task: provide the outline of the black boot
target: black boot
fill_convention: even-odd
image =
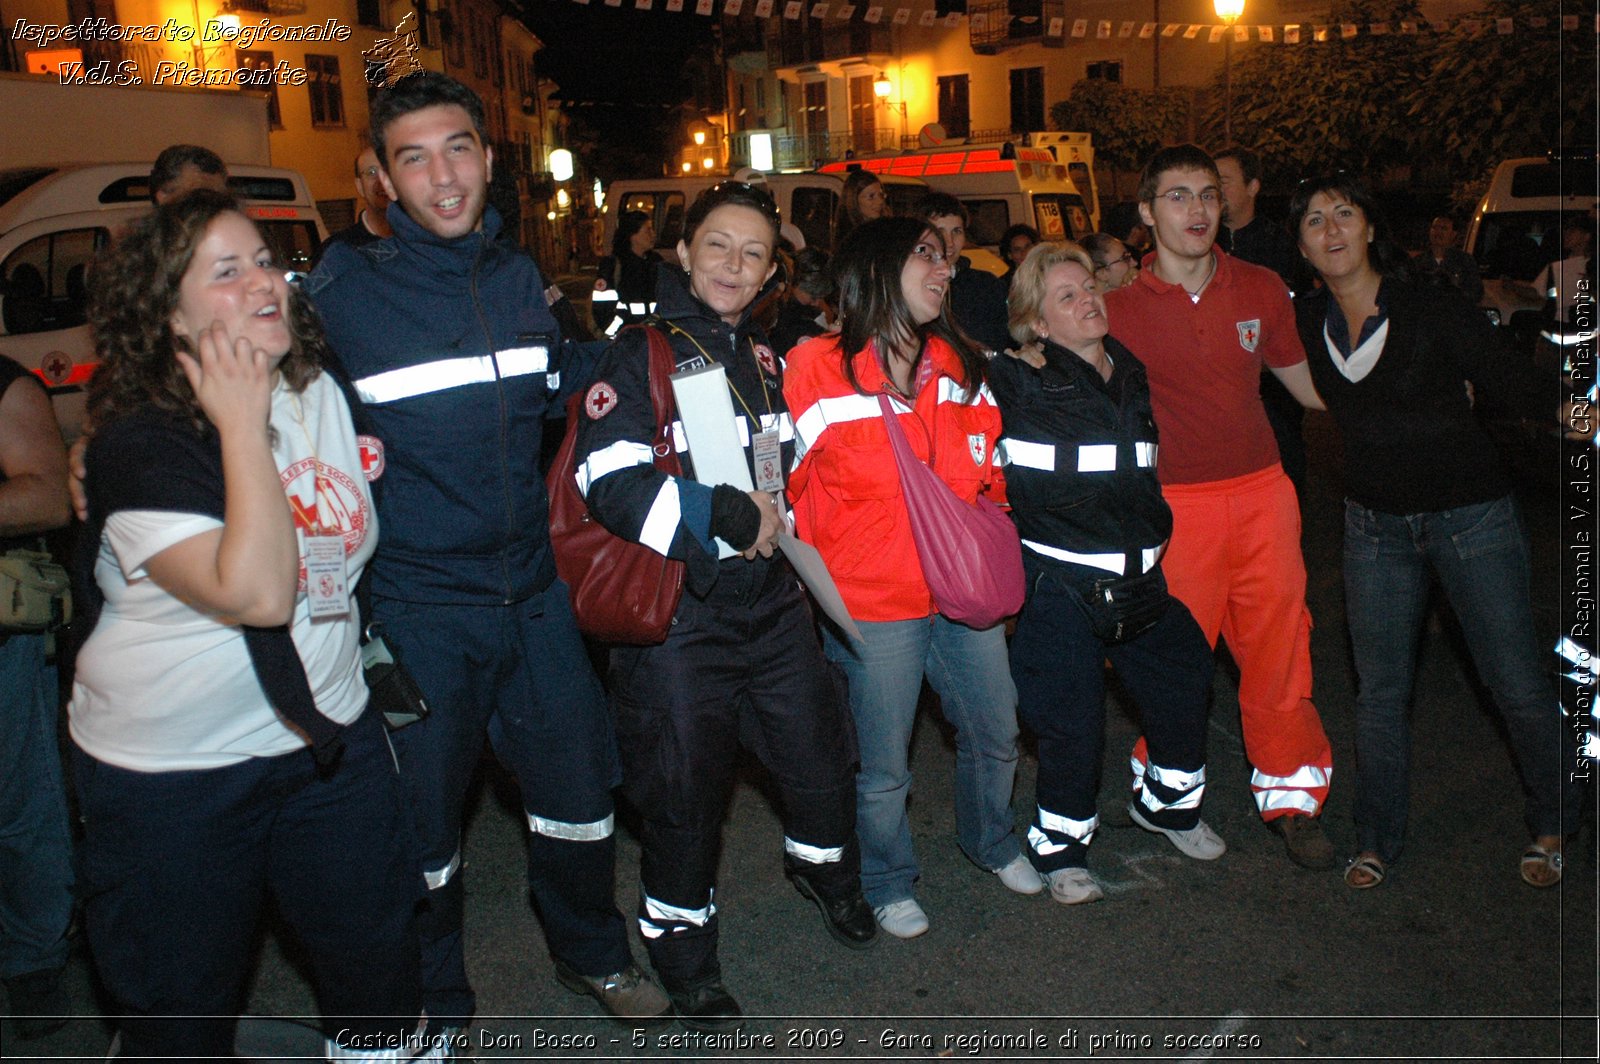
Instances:
[[[675,1013],[686,1028],[710,1032],[727,1032],[737,1030],[742,1026],[742,1009],[726,988],[719,974],[683,989],[667,988]]]
[[[826,895],[806,873],[791,869],[788,873],[790,879],[801,894],[817,904],[823,915],[828,932],[839,942],[849,948],[864,949],[870,946],[876,937],[878,926],[872,910],[861,891],[858,880],[853,881],[849,891],[836,897]]]

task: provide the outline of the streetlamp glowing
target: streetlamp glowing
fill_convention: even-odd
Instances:
[[[886,99],[893,93],[893,84],[887,77],[885,73],[880,72],[873,84],[874,95],[881,99]]]
[[[1226,27],[1224,35],[1225,51],[1225,119],[1224,140],[1225,144],[1232,144],[1231,121],[1232,100],[1231,77],[1231,51],[1233,36],[1233,25],[1243,14],[1246,0],[1212,0],[1216,16],[1223,21]]]
[[[693,134],[693,140],[696,146],[704,146],[706,139],[706,133],[702,130],[696,130]]]
[[[574,174],[574,162],[572,154],[569,150],[562,148],[551,152],[549,158],[552,177],[554,181],[565,181],[571,179]]]

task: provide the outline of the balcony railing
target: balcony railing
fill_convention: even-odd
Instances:
[[[1051,20],[1065,18],[1065,0],[968,0],[967,11],[971,47],[975,53],[991,55],[1003,49],[1033,43],[1051,47],[1063,47],[1064,36],[1049,36],[1048,30]]]
[[[777,32],[769,36],[769,62],[772,67],[796,66],[874,53],[888,53],[892,51],[890,25],[854,21],[843,23],[824,23],[813,18],[798,22],[778,20]]]

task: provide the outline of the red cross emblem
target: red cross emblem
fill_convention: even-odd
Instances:
[[[70,374],[74,362],[65,353],[58,351],[52,351],[45,356],[41,363],[40,369],[42,374],[51,384],[58,385],[64,382]]]
[[[367,435],[358,435],[357,440],[361,466],[364,477],[369,483],[378,480],[383,473],[385,466],[385,456],[382,442],[375,437]]]
[[[1255,352],[1259,339],[1260,322],[1259,318],[1236,323],[1241,347],[1250,352]]]
[[[617,403],[617,393],[608,383],[601,381],[593,385],[585,397],[585,410],[590,420],[598,420],[610,413]]]

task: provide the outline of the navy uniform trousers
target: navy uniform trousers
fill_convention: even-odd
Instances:
[[[624,794],[643,816],[639,925],[655,968],[667,989],[681,992],[718,977],[715,878],[721,847],[721,824],[736,775],[739,745],[753,752],[770,774],[779,795],[786,867],[804,872],[824,897],[838,898],[858,888],[859,852],[854,839],[856,745],[842,678],[822,656],[807,603],[789,563],[776,558],[723,561],[717,583],[703,601],[685,592],[666,642],[660,646],[616,648],[611,654],[610,685],[624,770]]]
[[[467,977],[462,940],[463,900],[460,846],[464,801],[487,737],[498,759],[517,779],[530,833],[527,879],[551,954],[584,975],[605,976],[630,964],[625,923],[614,902],[613,790],[619,779],[614,740],[603,695],[573,618],[566,585],[558,580],[543,592],[511,605],[447,605],[374,598],[373,615],[430,702],[431,716],[394,733],[394,742],[415,809],[429,894],[421,923],[424,1005],[435,1026],[464,1026],[473,1014],[474,996]]]

